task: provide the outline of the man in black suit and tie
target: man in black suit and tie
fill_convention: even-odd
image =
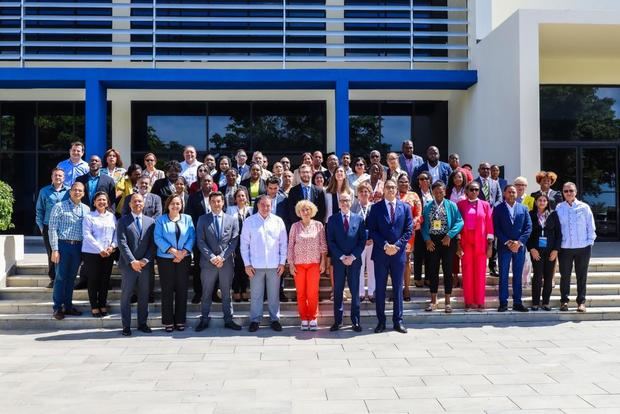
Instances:
[[[222,298],[222,308],[224,315],[225,327],[234,330],[241,330],[241,326],[233,322],[233,311],[230,291],[234,272],[233,256],[239,240],[239,225],[237,219],[223,213],[224,197],[221,192],[211,192],[209,196],[210,212],[200,217],[197,224],[196,233],[197,244],[200,252],[201,281],[203,287],[201,313],[201,318],[195,329],[198,333],[207,328],[210,320],[209,314],[212,302],[211,297],[217,280],[221,288]]]
[[[138,193],[142,195],[144,200],[144,206],[142,214],[155,220],[162,215],[162,205],[160,197],[149,192],[150,182],[149,177],[143,176],[138,180],[137,185]],[[124,203],[122,213],[123,216],[131,213],[130,203]]]
[[[479,175],[474,181],[477,181],[480,187],[479,198],[480,199],[488,202],[492,208],[496,206],[502,202],[503,198],[499,183],[491,178],[490,174],[491,170],[491,164],[484,162],[480,164],[478,169]],[[493,242],[492,255],[489,259],[488,263],[489,271],[492,276],[499,277],[499,273],[497,271],[497,240]]]
[[[151,333],[151,328],[147,325],[149,290],[149,265],[153,260],[155,253],[155,246],[153,238],[154,227],[154,220],[143,214],[144,200],[142,194],[132,194],[130,202],[131,213],[122,217],[117,224],[117,242],[120,254],[118,265],[122,275],[121,288],[121,299],[122,335],[131,336],[131,297],[137,284],[138,290],[138,329],[145,333]]]
[[[295,206],[300,200],[305,199],[314,203],[317,207],[318,211],[314,219],[323,223],[325,220],[325,195],[322,190],[311,184],[312,172],[311,167],[303,163],[299,168],[300,183],[290,189],[288,199],[288,227],[301,219],[295,214]]]
[[[114,179],[107,175],[100,172],[102,163],[100,157],[96,155],[92,155],[89,160],[89,172],[76,178],[76,182],[81,182],[85,188],[84,194],[82,198],[82,202],[90,207],[92,212],[95,210],[94,203],[94,195],[98,192],[102,191],[107,193],[109,198],[109,206],[112,211],[114,211],[116,207],[116,195]]]

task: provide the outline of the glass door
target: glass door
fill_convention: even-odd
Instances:
[[[594,214],[597,230],[597,236],[603,238],[618,237],[618,208],[617,197],[618,147],[602,148],[581,148],[581,161],[582,181],[579,193],[582,200],[589,204]]]

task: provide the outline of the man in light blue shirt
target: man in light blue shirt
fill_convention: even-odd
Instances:
[[[36,204],[36,223],[42,235],[48,259],[48,274],[50,281],[47,287],[52,289],[55,277],[55,265],[51,260],[51,249],[48,232],[49,228],[48,225],[52,209],[56,204],[69,198],[69,187],[64,184],[64,171],[57,167],[52,170],[51,178],[52,182],[51,184],[42,188],[39,193]]]
[[[558,204],[556,210],[561,225],[562,241],[558,257],[559,259],[561,303],[560,311],[568,311],[568,306],[570,290],[570,281],[574,262],[577,284],[577,312],[586,312],[585,302],[587,275],[591,253],[591,248],[596,238],[594,217],[589,206],[576,198],[577,190],[576,185],[571,182],[566,182],[563,187],[562,193],[565,201]]]
[[[68,188],[75,182],[76,178],[89,172],[89,168],[88,163],[81,158],[84,154],[84,143],[76,141],[71,143],[70,154],[69,158],[59,163],[57,167],[64,171],[64,183]]]

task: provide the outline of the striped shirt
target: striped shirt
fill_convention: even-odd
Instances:
[[[83,203],[75,204],[69,199],[55,205],[52,210],[49,223],[49,239],[52,251],[58,251],[58,240],[70,240],[79,241],[83,240],[83,218],[90,213],[90,208]]]

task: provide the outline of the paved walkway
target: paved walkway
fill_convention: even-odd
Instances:
[[[158,330],[150,336],[134,334],[131,338],[122,338],[117,331],[0,332],[0,389],[2,393],[2,413],[150,413],[306,413],[429,413],[440,412],[615,413],[620,412],[620,321],[509,326],[411,326],[407,336],[396,333],[374,334],[368,326],[361,335],[344,330],[334,334],[325,329],[312,333],[289,327],[277,335],[264,327],[255,334],[214,329],[197,334],[191,330],[169,336]]]

